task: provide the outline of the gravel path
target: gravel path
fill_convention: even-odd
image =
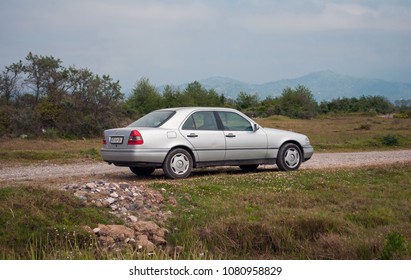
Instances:
[[[411,150],[398,150],[396,151],[384,151],[362,152],[338,153],[318,153],[313,155],[312,159],[302,164],[301,169],[329,169],[342,168],[353,167],[370,166],[390,164],[411,162]]]
[[[54,164],[50,165],[44,164],[19,167],[6,167],[0,168],[0,181],[36,180],[43,179],[49,179],[65,177],[87,176],[114,173],[132,173],[126,168],[121,168],[101,162],[102,163],[90,163],[70,164],[58,165]],[[350,153],[315,153],[312,159],[302,164],[301,169],[305,169],[309,170],[316,169],[330,169],[369,166],[410,162],[411,162],[411,150],[401,150],[399,151],[358,152]]]

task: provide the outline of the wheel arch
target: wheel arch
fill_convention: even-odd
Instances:
[[[172,150],[177,149],[183,149],[187,151],[191,156],[193,160],[193,167],[196,167],[197,165],[197,158],[193,150],[188,147],[184,145],[178,145],[171,148],[170,149],[167,154],[163,161],[163,165],[167,157],[167,156]]]
[[[285,144],[290,143],[297,145],[297,146],[300,150],[302,157],[302,161],[304,161],[304,150],[302,146],[298,141],[294,140],[288,140],[284,142],[280,145],[279,149],[280,148],[285,145]]]

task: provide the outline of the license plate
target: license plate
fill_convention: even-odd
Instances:
[[[121,136],[114,136],[110,137],[110,143],[113,144],[122,144],[123,142],[123,137]]]

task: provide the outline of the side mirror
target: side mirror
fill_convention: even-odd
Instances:
[[[258,124],[254,124],[253,127],[253,131],[256,131],[260,129],[260,126]]]

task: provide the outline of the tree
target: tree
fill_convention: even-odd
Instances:
[[[114,82],[110,76],[106,75],[100,76],[96,75],[92,80],[87,92],[88,102],[89,102],[87,108],[89,115],[87,116],[90,121],[90,130],[92,135],[95,131],[96,127],[99,131],[108,127],[118,126],[118,116],[117,112],[121,112],[120,107],[120,103],[123,99],[123,95],[121,92],[121,87],[118,81]]]
[[[62,61],[51,56],[42,56],[34,55],[30,52],[26,58],[27,63],[24,66],[23,71],[27,76],[25,82],[34,92],[36,102],[38,102],[41,97],[49,95],[57,94],[60,87],[63,83],[67,73],[61,65]]]
[[[115,81],[108,75],[97,76],[87,69],[78,69],[74,67],[64,68],[60,59],[49,56],[43,56],[35,55],[30,52],[26,58],[26,62],[20,61],[7,67],[0,74],[0,135],[18,135],[22,133],[36,136],[41,134],[45,131],[51,131],[54,135],[76,137],[100,135],[103,128],[118,126],[123,115],[123,106],[124,96],[121,92],[119,81]]]
[[[364,103],[365,110],[363,111],[370,111],[374,110],[376,112],[380,114],[387,114],[392,113],[396,110],[395,109],[394,105],[390,102],[385,97],[381,96],[362,96],[359,101]]]
[[[238,96],[235,101],[236,107],[237,109],[241,110],[254,108],[258,106],[259,104],[258,98],[256,94],[251,95],[244,92],[240,92]]]
[[[400,100],[396,100],[395,102],[395,106],[401,109],[411,109],[411,99],[402,99]]]
[[[214,89],[210,89],[207,93],[207,98],[204,106],[223,106],[224,104],[225,99],[224,95],[218,95],[218,94]]]
[[[181,92],[177,89],[169,85],[166,85],[164,88],[162,95],[162,103],[163,103],[162,107],[169,108],[180,106],[181,106],[182,103],[181,102],[182,97]]]
[[[188,84],[184,90],[181,94],[180,98],[181,106],[217,106],[221,105],[221,98],[214,89],[206,90],[199,82],[195,81]]]
[[[99,134],[102,129],[110,127],[118,126],[123,111],[121,107],[124,97],[121,91],[119,81],[114,81],[110,76],[106,75],[101,76],[95,75],[88,69],[76,69],[72,67],[69,70],[70,90],[67,97],[59,104],[59,108],[65,113],[60,114],[59,125],[59,130],[64,131],[70,134],[79,135],[94,135]]]
[[[4,102],[7,105],[9,105],[11,100],[19,95],[20,90],[21,86],[19,83],[23,69],[23,65],[21,59],[18,63],[14,63],[6,68],[7,69],[0,74],[0,102]]]
[[[331,100],[332,101],[325,101],[321,102],[320,107],[321,113],[336,112],[350,113],[361,112],[373,112],[383,114],[391,113],[395,111],[395,106],[384,97],[380,96],[362,96],[359,98],[354,97],[350,98],[345,97]]]
[[[281,110],[280,98],[278,97],[268,97],[262,101],[259,110],[261,116],[263,116],[280,115],[282,111]]]
[[[154,86],[150,84],[149,79],[145,78],[141,78],[137,83],[132,91],[131,95],[127,101],[127,108],[136,114],[141,116],[161,107],[161,97]]]
[[[294,90],[289,87],[285,88],[280,99],[280,103],[282,114],[294,118],[300,118],[307,119],[315,117],[318,113],[318,105],[313,96],[311,92],[306,86],[298,85]]]

